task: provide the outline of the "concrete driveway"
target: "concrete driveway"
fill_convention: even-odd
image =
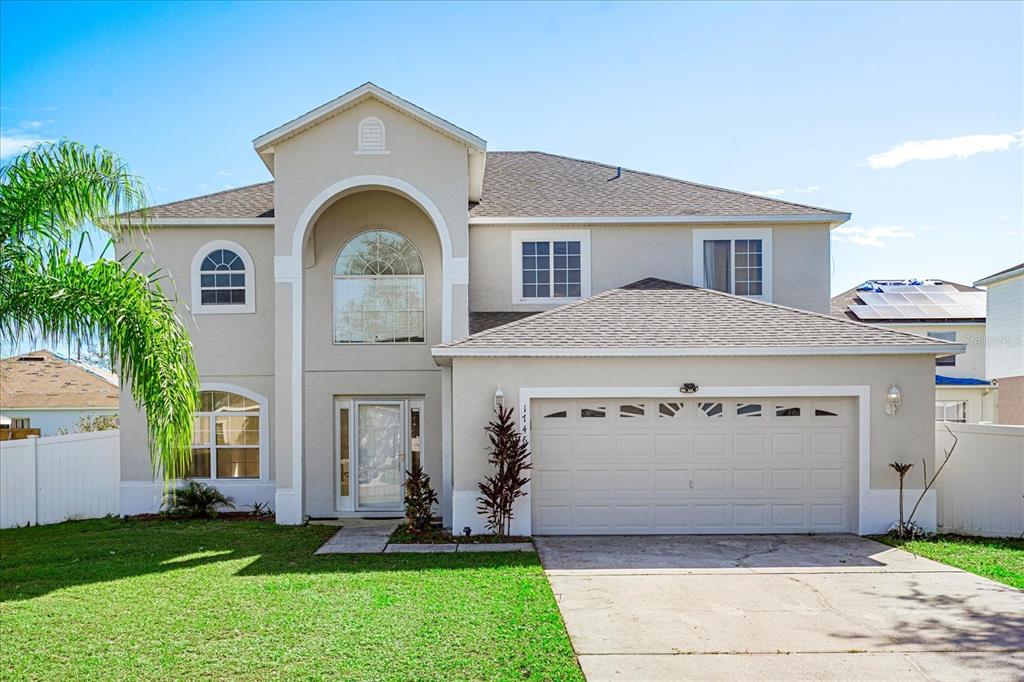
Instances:
[[[542,537],[534,538],[581,665],[589,680],[982,680],[1024,680],[1024,592],[857,536],[682,536]]]

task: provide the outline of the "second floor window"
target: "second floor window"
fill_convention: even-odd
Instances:
[[[581,296],[582,284],[581,241],[523,241],[521,245],[522,257],[522,297],[526,299],[541,298],[577,298]]]
[[[704,240],[703,245],[704,287],[743,296],[761,296],[763,292],[763,258],[762,239],[726,239],[724,240]]]
[[[422,260],[417,250],[404,236],[391,231],[378,229],[364,232],[351,239],[341,250],[336,260],[334,276],[334,342],[339,344],[390,343],[419,343],[425,340],[425,281]]]
[[[207,255],[202,262],[200,269],[201,305],[246,305],[246,281],[245,264],[241,257],[233,251],[226,249],[216,249]]]
[[[936,332],[927,332],[928,337],[945,341],[952,342],[956,342],[956,333],[953,331],[940,331]],[[936,366],[956,366],[956,355],[946,355],[944,356],[937,356],[935,362]]]

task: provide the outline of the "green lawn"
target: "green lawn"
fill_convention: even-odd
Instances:
[[[0,679],[213,679],[328,678],[352,680],[582,679],[551,590],[534,553],[405,555],[311,555],[335,529],[323,526],[281,527],[269,523],[240,521],[127,521],[104,519],[0,532]]]
[[[901,542],[889,537],[878,538],[883,542],[921,556],[955,566],[976,574],[1024,590],[1024,539],[1001,539],[944,535],[929,539]]]

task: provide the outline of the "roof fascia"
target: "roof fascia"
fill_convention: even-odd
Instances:
[[[826,214],[791,214],[769,215],[764,214],[732,215],[620,216],[488,216],[470,217],[469,225],[579,224],[583,225],[620,224],[721,224],[754,223],[758,224],[771,223],[829,223],[830,230],[848,221],[852,215],[848,213],[830,213]]]

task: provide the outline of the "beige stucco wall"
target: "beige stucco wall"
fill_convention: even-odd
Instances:
[[[511,405],[517,402],[520,387],[640,387],[677,386],[686,381],[708,386],[869,385],[871,400],[871,488],[895,488],[898,482],[887,463],[895,460],[915,462],[934,457],[934,379],[931,356],[908,356],[717,358],[455,358],[453,364],[453,397],[457,407],[453,416],[453,462],[455,491],[472,491],[489,469],[485,456],[488,446],[483,427],[491,418],[495,388],[501,387]],[[893,380],[901,389],[904,397],[895,419],[885,415],[885,396]]]
[[[155,226],[151,228],[147,240],[138,235],[118,246],[118,257],[131,250],[143,250],[145,255],[136,268],[147,273],[158,267],[169,276],[160,283],[166,295],[178,297],[177,311],[189,332],[201,381],[235,385],[248,389],[266,398],[272,414],[266,416],[271,431],[268,446],[270,458],[269,478],[273,478],[274,465],[273,436],[274,387],[273,380],[274,354],[274,320],[273,229],[269,227],[222,226],[182,227]],[[256,304],[254,313],[209,314],[192,315],[190,311],[192,296],[191,265],[196,254],[214,240],[228,240],[243,246],[252,259],[254,267]],[[148,481],[152,479],[144,413],[137,409],[129,392],[122,390],[119,410],[122,481]]]
[[[984,324],[938,324],[892,324],[878,325],[895,330],[925,336],[930,332],[956,332],[956,343],[966,344],[967,348],[965,353],[956,355],[955,365],[935,366],[936,373],[945,376],[984,379],[986,375],[986,328]]]
[[[689,284],[693,284],[693,229],[744,229],[763,225],[598,225],[584,226],[534,225],[477,225],[470,228],[470,311],[543,310],[556,306],[512,303],[517,273],[513,269],[512,236],[513,231],[585,229],[590,231],[592,294],[651,276]],[[829,308],[830,240],[828,224],[809,225],[778,225],[772,227],[773,279],[773,303],[826,313]]]
[[[311,242],[316,254],[315,265],[304,272],[305,433],[304,440],[306,512],[314,517],[335,515],[334,446],[333,397],[424,397],[424,467],[437,489],[441,480],[441,371],[431,357],[430,347],[441,342],[441,246],[433,225],[420,209],[398,195],[377,190],[350,195],[333,204],[317,221]],[[347,241],[372,226],[395,231],[410,240],[420,253],[426,275],[426,342],[410,344],[333,344],[333,275],[336,256]]]

